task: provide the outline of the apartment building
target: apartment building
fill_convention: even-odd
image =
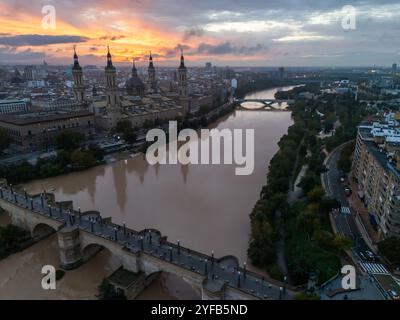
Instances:
[[[395,115],[392,113],[386,115],[380,122],[364,123],[359,126],[357,140],[353,162],[353,176],[356,180],[360,191],[360,195],[364,200],[370,214],[371,218],[377,225],[382,238],[390,236],[400,236],[400,126]]]

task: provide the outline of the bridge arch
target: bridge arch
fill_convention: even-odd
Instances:
[[[107,248],[99,244],[95,243],[90,243],[81,249],[82,255],[82,262],[84,263],[86,262],[95,256],[100,252]],[[108,250],[108,251],[112,252],[109,250]]]
[[[31,235],[34,240],[39,240],[47,237],[48,236],[57,232],[57,230],[53,227],[46,223],[39,223],[35,225],[34,225],[31,230]]]

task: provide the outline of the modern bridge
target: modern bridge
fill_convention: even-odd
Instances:
[[[297,289],[286,284],[271,279],[267,280],[262,276],[246,269],[246,265],[240,266],[237,258],[232,256],[216,258],[213,253],[206,255],[184,247],[179,242],[175,243],[168,242],[159,231],[152,229],[137,231],[112,223],[111,218],[102,218],[98,212],[83,212],[73,209],[72,203],[56,202],[52,194],[44,192],[37,195],[29,195],[26,191],[22,192],[14,190],[12,186],[5,184],[0,188],[0,207],[10,215],[13,224],[29,230],[35,239],[48,235],[48,231],[57,232],[61,267],[67,270],[76,268],[96,254],[101,249],[105,248],[118,257],[125,269],[134,272],[143,272],[148,277],[160,272],[168,272],[181,278],[190,285],[204,300],[269,299],[291,299],[295,293]]]
[[[287,103],[289,105],[294,103],[294,100],[284,99],[259,99],[255,98],[253,99],[236,99],[235,102],[236,103],[240,106],[240,109],[245,110],[256,110],[261,111],[259,110],[268,111],[287,111],[285,107],[285,109],[280,108],[276,108],[272,105],[277,104]],[[242,106],[243,105],[241,104],[246,102],[253,102],[262,104],[263,105],[258,108],[246,108]]]

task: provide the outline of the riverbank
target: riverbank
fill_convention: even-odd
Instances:
[[[340,267],[344,252],[351,245],[351,241],[344,237],[333,234],[329,221],[329,211],[339,205],[336,200],[327,197],[321,185],[319,176],[325,170],[324,161],[325,155],[323,151],[326,144],[332,146],[353,133],[358,118],[364,113],[364,106],[356,107],[351,97],[332,96],[324,98],[329,99],[330,104],[309,100],[297,100],[292,108],[294,125],[288,129],[288,134],[279,143],[280,148],[271,161],[267,178],[267,184],[263,187],[261,196],[251,214],[252,228],[252,235],[249,251],[249,255],[255,264],[266,269],[269,274],[282,281],[284,275],[281,269],[277,267],[277,261],[282,264],[281,252],[277,252],[284,245],[285,256],[290,277],[295,285],[304,285],[312,274],[318,274],[318,283],[322,283],[337,273]],[[321,129],[323,118],[316,117],[317,111],[321,114],[332,117],[324,108],[330,111],[332,107],[342,123],[347,123],[350,127],[337,131],[334,136],[323,141],[316,138]],[[302,189],[304,196],[296,201],[287,202],[288,191],[294,179],[301,170],[302,166],[307,168],[297,186]],[[284,235],[280,231],[282,222],[284,226]],[[285,238],[283,243],[281,236]]]

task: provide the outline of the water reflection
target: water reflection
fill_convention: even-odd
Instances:
[[[251,128],[255,129],[255,152],[254,173],[249,176],[235,176],[236,165],[164,165],[150,166],[143,155],[123,161],[64,176],[33,182],[26,185],[29,192],[54,188],[57,199],[74,201],[75,207],[80,207],[84,210],[99,210],[104,217],[111,216],[116,224],[126,222],[128,227],[139,230],[147,228],[157,228],[172,241],[180,240],[183,245],[191,247],[196,250],[208,253],[214,250],[217,256],[232,254],[238,257],[241,262],[246,260],[250,228],[249,215],[257,199],[262,186],[265,182],[265,173],[270,159],[278,149],[277,142],[286,132],[292,121],[288,112],[237,111],[211,126],[219,128],[242,129]]]

